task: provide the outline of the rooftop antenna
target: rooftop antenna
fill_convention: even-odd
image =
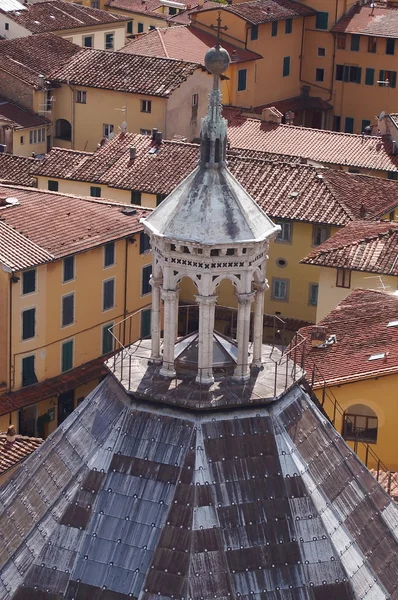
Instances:
[[[122,112],[123,114],[123,121],[119,129],[122,133],[126,133],[127,131],[127,105],[122,106],[124,107],[113,109],[116,111]]]

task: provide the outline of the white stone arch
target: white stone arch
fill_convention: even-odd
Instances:
[[[215,294],[216,289],[219,284],[225,279],[229,279],[235,287],[238,294],[239,293],[240,293],[242,289],[242,282],[240,278],[233,274],[223,273],[216,277],[212,281],[212,293]]]
[[[200,281],[197,277],[197,274],[190,273],[186,272],[178,272],[177,276],[173,274],[172,280],[174,285],[174,288],[177,289],[181,281],[185,278],[186,278],[190,279],[196,288],[199,294],[200,286]]]

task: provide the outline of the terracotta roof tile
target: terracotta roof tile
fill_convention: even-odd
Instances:
[[[33,241],[9,225],[5,222],[0,220],[0,262],[13,272],[28,268],[34,265],[42,264],[53,260],[53,255],[33,242]]]
[[[0,122],[3,118],[9,121],[11,126],[17,129],[32,127],[42,127],[52,122],[49,119],[35,114],[17,105],[2,97],[0,97]]]
[[[73,84],[156,96],[167,97],[201,66],[194,63],[150,56],[142,56],[124,53],[119,51],[111,52],[104,50],[83,49],[63,66],[52,73],[52,79]]]
[[[4,183],[28,186],[33,186],[33,179],[30,173],[31,168],[33,168],[38,161],[34,158],[8,154],[6,153],[0,153],[0,181]]]
[[[155,11],[161,7],[160,0],[109,0],[105,5],[105,6],[116,9],[136,13],[150,14],[157,18],[167,20],[168,15],[164,14],[160,12]]]
[[[366,136],[344,133],[266,122],[241,115],[239,109],[225,108],[224,115],[228,122],[228,139],[232,148],[249,148],[271,152],[287,154],[322,163],[329,164],[347,165],[352,167],[388,171],[398,171],[398,156],[392,156],[392,143],[389,139],[377,136]]]
[[[315,326],[302,328],[298,331],[305,337],[305,368],[310,379],[313,368],[313,364],[317,367],[315,375],[315,385],[321,385],[323,379],[328,384],[335,384],[393,373],[398,371],[398,326],[387,326],[393,321],[398,321],[398,296],[382,292],[372,290],[356,289]],[[311,334],[314,328],[320,326],[327,327],[327,337],[335,334],[337,341],[322,348],[317,347],[313,348],[311,344]],[[381,358],[369,360],[370,356],[381,354]]]
[[[316,11],[311,8],[293,0],[256,0],[247,2],[241,2],[227,6],[222,6],[223,10],[230,12],[245,20],[252,24],[260,24],[275,21],[300,17],[308,16],[316,14]],[[220,10],[220,7],[208,9],[209,10]]]
[[[36,246],[34,249],[27,246],[25,257],[20,257],[20,261],[30,262],[30,267],[38,263],[37,246],[52,259],[58,259],[71,254],[84,251],[111,241],[127,237],[141,230],[140,218],[148,215],[148,209],[137,208],[134,213],[126,214],[126,206],[109,202],[33,189],[0,185],[0,196],[16,197],[20,203],[14,206],[0,207],[0,221],[13,229]],[[15,252],[20,248],[20,236],[15,237]],[[7,239],[11,240],[11,236],[7,233]],[[40,262],[46,261],[44,256]]]
[[[79,5],[75,3],[62,0],[47,0],[24,5],[27,10],[17,11],[8,11],[7,17],[35,34],[39,33],[50,32],[67,29],[73,29],[83,27],[96,26],[104,24],[128,21],[129,17],[120,14],[116,14],[103,10],[95,9],[88,6]]]
[[[302,110],[318,110],[323,111],[332,109],[332,105],[319,97],[307,96],[301,95],[271,103],[254,107],[253,112],[260,115],[264,108],[273,107],[280,111],[283,114],[290,111],[294,112],[298,112]]]
[[[314,250],[300,262],[302,263],[327,267],[339,268],[398,276],[398,223],[382,222],[362,222],[352,222]]]
[[[14,441],[8,441],[6,433],[0,432],[0,475],[1,475],[18,464],[28,456],[42,444],[44,440],[39,438],[16,435]]]
[[[220,3],[209,0],[205,0],[203,3],[203,7],[193,3],[187,2],[187,9],[180,12],[175,15],[168,17],[168,23],[174,23],[187,24],[191,23],[191,14],[201,12],[210,8],[220,8]],[[223,40],[223,44],[225,43]]]
[[[398,38],[398,9],[387,6],[383,7],[379,5],[372,9],[368,3],[364,6],[353,6],[337,23],[332,30],[333,32],[365,35],[388,38],[389,37]]]
[[[0,69],[8,72],[37,88],[39,84],[38,76],[41,74],[48,78],[50,72],[59,67],[66,62],[75,54],[81,51],[80,47],[52,33],[45,33],[9,40],[0,41]]]
[[[188,61],[202,64],[207,50],[216,44],[217,38],[201,30],[197,29],[192,26],[185,26],[183,25],[164,28],[158,28],[148,33],[133,40],[121,49],[121,52],[150,56],[156,56]],[[258,54],[223,41],[223,46],[230,54],[232,63],[247,61],[262,58]]]

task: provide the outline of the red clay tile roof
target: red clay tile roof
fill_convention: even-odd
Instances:
[[[168,15],[155,11],[161,7],[161,4],[159,0],[110,0],[104,5],[107,7],[130,12],[134,13],[138,13],[147,14],[157,18],[166,20],[168,17]]]
[[[299,262],[301,263],[328,267],[339,268],[398,276],[398,223],[382,222],[361,222],[352,222],[314,250]]]
[[[392,143],[389,139],[377,136],[366,136],[344,133],[266,122],[256,119],[244,117],[237,108],[224,108],[223,114],[228,121],[228,139],[232,148],[247,148],[291,155],[326,164],[334,164],[369,169],[388,171],[398,171],[398,156],[392,156]]]
[[[398,321],[398,296],[379,291],[358,289],[352,292],[343,301],[315,326],[302,328],[298,331],[305,337],[305,368],[307,372],[307,377],[310,381],[314,366],[316,365],[315,386],[321,386],[324,380],[328,385],[332,385],[398,372],[398,326],[387,326],[393,321]],[[327,337],[335,334],[337,341],[323,348],[317,347],[313,348],[311,344],[311,333],[317,325],[327,327]],[[386,357],[369,360],[372,355],[387,353]]]
[[[124,53],[119,51],[111,52],[104,50],[83,49],[70,59],[67,64],[52,73],[52,79],[62,82],[68,82],[72,84],[156,96],[167,97],[194,73],[196,69],[201,68],[198,64],[177,60],[147,56],[142,56]]]
[[[191,21],[191,14],[201,12],[210,8],[220,8],[220,3],[209,0],[205,0],[202,7],[197,4],[188,2],[186,3],[187,9],[180,12],[175,15],[168,17],[168,22],[173,24],[178,23],[188,25]],[[223,44],[225,43],[223,40]]]
[[[269,22],[306,16],[315,15],[316,11],[311,8],[293,0],[255,0],[253,1],[236,3],[228,6],[222,5],[216,8],[212,8],[207,10],[224,10],[232,13],[252,24],[256,25]]]
[[[35,167],[37,160],[30,157],[26,157],[4,153],[0,153],[0,181],[4,183],[27,186],[33,186],[33,179],[30,170]]]
[[[182,25],[164,28],[157,28],[142,36],[138,37],[130,42],[120,50],[122,52],[150,56],[156,56],[188,61],[203,64],[205,55],[208,49],[214,46],[217,41],[216,37],[194,27]],[[223,47],[229,52],[232,63],[248,61],[262,58],[258,54],[223,41]]]
[[[332,30],[333,32],[366,35],[377,37],[390,38],[398,38],[398,11],[396,8],[377,6],[371,10],[369,3],[364,6],[353,6],[337,23]]]
[[[13,441],[7,441],[6,433],[0,432],[0,475],[3,475],[4,473],[18,464],[28,456],[42,444],[44,440],[39,438],[16,435],[15,440]]]
[[[33,243],[56,260],[65,256],[90,249],[118,239],[122,239],[142,230],[140,219],[148,214],[148,209],[137,208],[135,213],[125,214],[126,205],[62,194],[39,190],[0,185],[0,197],[15,197],[20,201],[17,205],[0,207],[0,220]],[[37,251],[31,252],[27,251],[21,259],[33,266],[37,263]],[[16,239],[15,251],[19,248],[20,239]]]
[[[39,85],[38,75],[42,74],[47,78],[50,72],[59,67],[66,62],[75,54],[81,51],[80,47],[52,33],[45,33],[9,40],[0,41],[0,70],[8,71],[7,72],[37,88]],[[4,95],[5,91],[3,88],[2,92]]]
[[[52,261],[54,256],[36,244],[22,233],[13,228],[4,221],[0,220],[0,262],[13,272],[15,272],[37,265]]]
[[[269,107],[274,107],[283,114],[290,111],[294,112],[298,112],[302,110],[312,110],[323,111],[332,109],[332,105],[319,97],[305,96],[302,95],[259,106],[253,107],[253,112],[260,115],[263,109]]]
[[[8,120],[11,126],[17,129],[35,127],[39,128],[51,123],[51,121],[44,117],[39,116],[17,105],[2,97],[0,97],[0,120],[3,118]]]
[[[0,416],[4,415],[36,403],[40,401],[60,394],[85,384],[104,375],[108,372],[103,362],[113,354],[107,354],[84,364],[67,372],[39,383],[25,387],[17,391],[0,395]]]
[[[47,0],[24,5],[27,10],[17,11],[11,11],[7,13],[7,17],[33,33],[40,33],[85,27],[95,27],[99,25],[128,21],[129,17],[120,14],[116,14],[103,10],[93,8],[62,0]]]

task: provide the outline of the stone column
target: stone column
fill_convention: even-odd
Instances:
[[[151,363],[161,363],[160,344],[160,333],[161,329],[160,322],[160,302],[161,296],[160,291],[162,282],[162,278],[151,277],[150,283],[152,287],[152,298],[151,321]]]
[[[262,363],[261,359],[262,355],[263,327],[264,301],[264,292],[269,288],[267,281],[260,283],[254,283],[255,293],[254,318],[253,347],[252,367],[256,368],[260,368]]]
[[[176,303],[178,300],[178,294],[177,290],[164,290],[162,287],[161,294],[164,304],[164,330],[163,353],[163,363],[160,374],[166,377],[175,377],[174,358],[175,332],[176,330]]]
[[[196,295],[195,297],[199,307],[199,332],[198,355],[198,373],[196,378],[196,382],[204,384],[210,384],[214,382],[213,369],[213,337],[215,314],[216,296],[206,296]]]
[[[254,298],[254,292],[243,294],[237,294],[238,301],[237,330],[238,358],[234,376],[234,380],[242,382],[250,378],[248,353],[250,330],[250,308]]]

